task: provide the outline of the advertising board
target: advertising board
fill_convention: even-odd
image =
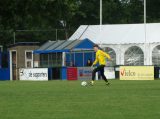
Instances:
[[[120,80],[154,80],[154,66],[121,66],[120,69],[120,75],[119,73],[120,77]]]
[[[48,79],[48,68],[22,68],[20,69],[19,70],[19,74],[20,80],[26,80],[41,81],[47,81]]]

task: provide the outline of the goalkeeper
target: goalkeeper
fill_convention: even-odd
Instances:
[[[99,49],[98,45],[96,43],[93,47],[95,52],[96,52],[96,56],[95,60],[92,65],[91,67],[92,67],[98,63],[99,63],[99,66],[92,71],[92,78],[91,85],[94,85],[94,83],[96,72],[100,71],[100,73],[103,79],[106,83],[106,85],[109,85],[109,83],[105,75],[104,74],[104,68],[106,64],[106,59],[107,57],[110,61],[111,59],[110,55],[106,53]]]

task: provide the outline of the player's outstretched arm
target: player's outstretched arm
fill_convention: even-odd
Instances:
[[[105,52],[102,51],[102,53],[104,56],[110,60],[111,60],[111,58],[109,54]]]

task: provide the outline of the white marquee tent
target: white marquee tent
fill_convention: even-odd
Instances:
[[[111,64],[122,65],[160,65],[160,23],[150,23],[145,25],[143,24],[128,24],[108,25],[101,25],[103,26],[97,25],[83,25],[79,27],[76,31],[69,39],[70,40],[80,39],[81,40],[87,38],[94,42],[95,43],[100,44],[102,48],[108,52],[113,56],[115,60],[115,64],[111,62]]]

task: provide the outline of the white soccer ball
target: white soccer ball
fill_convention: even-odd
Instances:
[[[81,86],[86,86],[87,84],[87,82],[86,81],[82,81],[81,84]]]

